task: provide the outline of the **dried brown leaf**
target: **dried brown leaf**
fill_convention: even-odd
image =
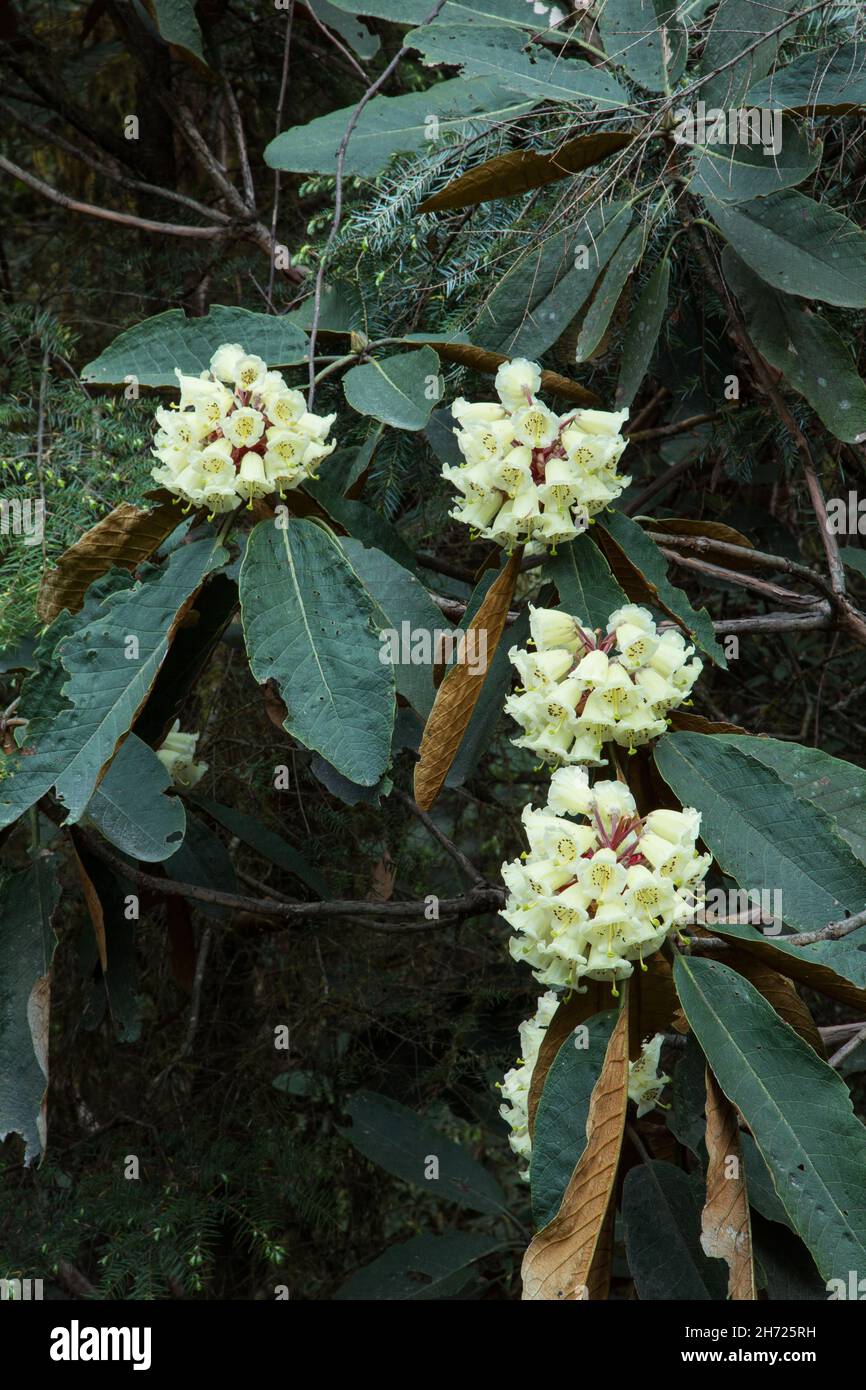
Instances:
[[[669,716],[672,729],[715,735],[728,733],[741,734],[748,734],[747,730],[739,726],[723,721],[714,721],[682,709],[672,710]]]
[[[177,506],[166,500],[149,511],[124,502],[82,535],[60,558],[56,567],[44,574],[37,602],[38,617],[46,624],[51,621],[65,608],[74,613],[81,607],[87,587],[115,565],[132,571],[151,555],[182,519]]]
[[[456,754],[481,691],[504,627],[520,568],[522,549],[518,548],[511,556],[503,570],[491,586],[466,632],[486,630],[486,646],[472,648],[487,652],[486,668],[480,673],[462,661],[451,667],[438,689],[422,738],[414,774],[414,794],[417,804],[424,810],[429,810],[439,793]]]
[[[440,211],[472,206],[487,200],[514,196],[562,179],[602,161],[632,141],[636,137],[631,132],[602,131],[574,138],[548,154],[519,150],[497,156],[466,172],[420,205],[418,212]]]
[[[597,981],[587,981],[587,988],[584,994],[575,993],[566,1001],[560,1003],[544,1034],[532,1073],[528,1095],[528,1123],[530,1135],[534,1133],[535,1115],[549,1070],[563,1042],[579,1025],[609,1006],[611,996],[609,987]]]
[[[708,1257],[725,1259],[729,1267],[728,1295],[732,1301],[753,1301],[757,1298],[752,1250],[751,1225],[744,1166],[739,1141],[739,1128],[736,1110],[723,1093],[711,1071],[706,1069],[706,1144],[709,1157],[707,1173],[707,1195],[702,1214],[701,1246]]]
[[[430,339],[429,343],[441,358],[452,361],[483,374],[495,374],[501,364],[509,359],[507,355],[495,352],[466,343],[448,342]],[[555,372],[546,370],[541,372],[541,389],[583,406],[596,408],[602,404],[600,398],[593,392],[574,381]],[[426,341],[419,338],[412,341]]]
[[[535,1236],[525,1255],[522,1268],[524,1301],[573,1301],[605,1298],[609,1276],[609,1252],[605,1233],[613,1199],[626,1116],[628,1079],[628,1012],[624,1007],[609,1042],[602,1071],[593,1091],[587,1124],[587,1145],[573,1173],[556,1217]]]

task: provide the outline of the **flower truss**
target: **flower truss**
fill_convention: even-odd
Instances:
[[[508,895],[503,916],[516,932],[508,944],[513,958],[529,963],[538,982],[555,987],[573,987],[584,977],[614,983],[633,974],[633,962],[658,950],[671,930],[691,918],[712,856],[696,852],[701,815],[691,807],[678,811],[658,809],[641,818],[630,790],[617,780],[590,784],[585,769],[559,768],[552,776],[547,805],[541,810],[525,807],[522,817],[530,847],[528,854],[502,867]],[[567,817],[580,816],[580,824]]]
[[[520,358],[501,364],[494,383],[500,402],[470,403],[461,398],[454,402],[451,413],[458,422],[457,441],[465,462],[459,466],[443,465],[442,475],[461,493],[450,515],[468,524],[476,533],[509,549],[526,542],[536,550],[572,539],[586,530],[591,517],[615,499],[632,480],[616,475],[617,464],[627,442],[619,432],[628,411],[612,412],[584,409],[558,416],[536,397],[542,379],[539,366]]]
[[[207,762],[194,762],[199,733],[188,733],[180,732],[179,720],[176,720],[160,747],[156,751],[156,755],[169,774],[175,787],[187,790],[195,786],[204,775],[208,767]]]
[[[663,1035],[659,1033],[643,1043],[640,1056],[636,1061],[629,1064],[628,1098],[637,1104],[637,1117],[641,1118],[644,1114],[658,1106],[664,1109],[670,1108],[661,1104],[659,1097],[664,1087],[672,1079],[667,1075],[658,1073],[660,1052],[663,1041]]]
[[[523,727],[523,736],[514,740],[516,746],[530,748],[551,764],[588,763],[602,765],[601,745],[609,740],[631,750],[666,731],[666,714],[686,700],[703,666],[693,649],[676,629],[659,633],[649,610],[629,603],[611,614],[605,637],[560,610],[530,609],[530,629],[535,651],[514,647],[508,653],[523,682],[522,690],[506,699],[505,710]]]
[[[199,377],[186,376],[177,370],[181,393],[179,404],[155,411],[158,428],[153,452],[162,465],[152,470],[153,479],[193,506],[206,507],[211,515],[232,510],[245,500],[251,507],[253,498],[294,488],[315,474],[316,465],[335,449],[335,441],[326,442],[335,415],[323,417],[307,411],[303,393],[289,388],[279,372],[269,371],[261,357],[247,355],[239,344],[223,344],[211,359],[210,370]]]
[[[533,1018],[522,1023],[519,1028],[521,1052],[517,1067],[508,1071],[498,1087],[503,1097],[499,1112],[510,1126],[509,1141],[512,1149],[522,1160],[529,1161],[532,1147],[528,1127],[528,1099],[530,1083],[542,1040],[560,1001],[556,993],[549,991],[540,997],[537,1010]],[[520,1173],[522,1178],[528,1182],[529,1172],[528,1167]]]

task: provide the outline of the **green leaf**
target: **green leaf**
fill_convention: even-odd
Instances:
[[[706,42],[700,66],[700,74],[707,75],[725,68],[702,86],[699,93],[709,107],[734,107],[742,104],[741,100],[751,84],[764,77],[770,70],[778,52],[781,35],[773,35],[743,56],[739,57],[757,38],[780,25],[793,7],[793,0],[781,0],[777,5],[768,5],[765,0],[720,0]],[[782,37],[791,37],[793,33],[782,30]]]
[[[147,862],[160,862],[173,854],[184,837],[186,818],[182,798],[164,794],[171,785],[171,778],[153,750],[134,734],[130,734],[122,745],[87,805],[84,815],[91,819],[106,839],[132,858]]]
[[[656,545],[637,523],[620,511],[608,510],[598,518],[598,523],[610,535],[653,588],[663,606],[682,621],[695,643],[724,669],[728,667],[722,647],[716,642],[713,624],[705,608],[695,609],[685,593],[670,582],[667,576],[667,563]]]
[[[111,760],[146,699],[168,651],[178,613],[210,571],[224,562],[228,555],[214,535],[179,547],[161,567],[146,566],[137,582],[108,596],[93,618],[77,628],[62,644],[60,656],[69,677],[63,692],[69,703],[45,729],[30,755],[16,758],[11,775],[0,781],[0,826],[9,824],[53,786],[68,812],[67,823],[77,822],[91,797],[101,772]],[[137,652],[130,644],[131,637],[137,642]]]
[[[185,50],[204,63],[205,59],[202,46],[202,35],[197,21],[194,0],[154,0],[157,25],[161,36],[167,43]]]
[[[575,360],[579,363],[592,357],[603,337],[628,279],[641,257],[644,243],[644,228],[636,227],[624,239],[613,256],[604,274],[599,287],[588,309],[578,337]]]
[[[685,1047],[676,1063],[671,1086],[671,1108],[666,1114],[667,1127],[680,1143],[691,1150],[705,1169],[707,1164],[705,1107],[706,1101],[706,1059],[693,1035],[688,1035],[685,1040]]]
[[[771,76],[749,88],[745,103],[752,107],[786,110],[818,115],[843,112],[866,104],[866,45],[855,41],[804,53],[785,66],[777,68]]]
[[[393,669],[381,661],[373,603],[333,536],[311,521],[293,519],[284,527],[267,520],[258,524],[250,535],[240,574],[240,595],[243,625],[251,670],[259,684],[274,678],[288,711],[283,726],[306,747],[317,751],[348,779],[367,787],[377,782],[388,765],[395,707]]]
[[[670,92],[672,84],[679,80],[685,67],[688,45],[686,30],[677,15],[677,0],[606,0],[599,10],[598,23],[605,51],[612,62],[621,65],[636,83],[653,92]]]
[[[432,1197],[456,1203],[473,1211],[501,1215],[506,1208],[505,1196],[492,1176],[459,1145],[448,1139],[425,1120],[404,1106],[382,1095],[369,1091],[357,1091],[345,1105],[353,1125],[341,1131],[358,1151],[389,1173],[422,1189]],[[430,1160],[438,1160],[438,1176],[433,1176],[437,1165]]]
[[[858,912],[866,899],[866,867],[853,857],[847,845],[835,834],[829,817],[820,808],[800,799],[772,769],[719,736],[682,732],[667,735],[656,745],[655,758],[660,773],[683,805],[695,807],[702,812],[701,835],[722,869],[748,890],[781,890],[783,920],[799,931],[816,930],[849,912]],[[773,945],[779,945],[779,938],[770,938]],[[838,947],[842,942],[821,943]]]
[[[377,1259],[354,1274],[333,1296],[338,1300],[379,1301],[384,1300],[418,1301],[454,1297],[467,1283],[476,1262],[500,1247],[501,1242],[495,1238],[463,1232],[448,1232],[443,1235],[421,1235],[389,1248]]]
[[[343,389],[347,401],[358,413],[369,416],[400,429],[416,431],[424,428],[439,394],[439,358],[433,349],[426,347],[417,351],[374,360],[350,369],[343,378]]]
[[[605,628],[611,613],[629,601],[614,578],[603,554],[588,535],[584,534],[565,544],[558,546],[556,553],[548,558],[543,568],[543,576],[556,586],[559,596],[559,606],[575,617],[580,618],[592,628]]]
[[[784,375],[786,382],[809,401],[821,420],[837,438],[850,442],[860,441],[866,433],[866,386],[858,373],[847,342],[820,314],[811,311],[789,296],[772,289],[737,257],[728,245],[723,251],[722,262],[725,279],[739,300],[753,341],[767,361]]]
[[[326,0],[303,0],[306,7],[311,10],[318,20],[339,35],[352,50],[364,61],[374,57],[382,44],[379,36],[371,32],[364,24],[353,18],[347,18],[344,9]]]
[[[544,16],[535,12],[534,7],[527,8],[526,0],[448,0],[436,18],[435,23],[452,22],[510,27],[519,30],[527,30],[534,34],[552,32],[544,22]],[[426,0],[375,0],[332,0],[336,6],[353,14],[384,19],[399,25],[420,24],[429,19],[433,5]]]
[[[564,102],[571,105],[579,101],[591,102],[596,111],[630,109],[628,95],[624,88],[600,69],[584,61],[565,59],[539,46],[527,48],[524,34],[498,26],[439,23],[410,31],[404,42],[421,53],[426,64],[460,65],[465,79],[490,79],[534,102]]]
[[[474,336],[481,345],[507,355],[537,358],[559,338],[585,305],[601,272],[625,236],[632,214],[631,206],[618,202],[594,209],[565,233],[558,232],[523,252],[500,279],[482,307],[474,329]]]
[[[741,1112],[770,1171],[777,1194],[795,1229],[809,1248],[823,1278],[847,1278],[849,1270],[866,1269],[866,1190],[862,1178],[866,1165],[866,1130],[855,1116],[846,1084],[778,1015],[758,991],[740,975],[717,961],[679,956],[675,964],[675,982],[684,1011],[725,1094]]]
[[[778,149],[774,151],[770,144],[698,144],[692,156],[694,170],[689,186],[691,192],[724,202],[741,202],[768,195],[803,182],[819,165],[822,149],[820,142],[813,147],[802,128],[786,118],[782,123]]]
[[[580,1027],[587,1029],[586,1046],[577,1046],[578,1039],[572,1034],[565,1038],[549,1069],[536,1113],[530,1169],[530,1181],[533,1217],[536,1226],[539,1230],[551,1221],[559,1210],[565,1190],[587,1143],[586,1128],[592,1091],[601,1073],[608,1044],[619,1012],[613,1009],[595,1015]]]
[[[118,384],[133,376],[140,386],[177,388],[176,367],[183,373],[196,376],[209,368],[210,360],[217,348],[224,343],[239,342],[249,354],[261,356],[271,368],[298,365],[306,360],[307,341],[302,331],[281,317],[234,307],[214,305],[206,316],[187,319],[182,310],[169,310],[146,320],[123,332],[94,360],[83,369],[81,378],[85,383]]]
[[[232,834],[263,857],[305,883],[322,899],[330,897],[331,891],[328,883],[318,871],[291,845],[283,838],[254,817],[196,794],[195,803]]]
[[[766,1219],[787,1227],[793,1230],[788,1214],[780,1201],[770,1173],[752,1136],[741,1131],[739,1137],[739,1141],[745,1168],[747,1192],[750,1205]]]
[[[165,865],[166,877],[183,883],[227,893],[237,893],[238,886],[230,855],[222,841],[197,817],[189,815],[184,842]],[[188,903],[207,916],[218,920],[227,918],[231,910],[224,906],[190,898]]]
[[[650,1161],[631,1169],[626,1176],[623,1191],[622,1208],[628,1263],[640,1301],[677,1300],[723,1300],[726,1294],[727,1272],[723,1262],[708,1258],[702,1251],[700,1240],[703,1194],[696,1182],[683,1171],[666,1162]]]
[[[387,631],[394,635],[392,640],[379,644],[383,655],[388,652],[398,658],[392,661],[397,690],[425,720],[435,699],[433,671],[437,654],[436,633],[452,634],[452,627],[415,576],[379,549],[365,547],[361,541],[345,538],[339,544],[376,605],[375,621],[380,632]]]
[[[615,405],[619,408],[631,405],[649,367],[666,313],[670,281],[670,260],[665,256],[655,266],[630,314],[623,347],[619,376],[615,397]]]
[[[840,547],[839,554],[843,563],[853,569],[862,576],[866,577],[866,551],[857,547]]]
[[[789,295],[796,295],[841,306],[866,308],[866,236],[854,223],[826,203],[819,203],[791,188],[766,197],[730,206],[709,198],[704,200],[709,214],[742,260],[766,283]]]
[[[40,1113],[47,1085],[49,972],[56,942],[51,920],[60,898],[55,858],[40,857],[27,869],[8,877],[3,888],[0,916],[0,1054],[3,1060],[0,1070],[0,1143],[12,1132],[22,1135],[25,1145],[25,1164],[40,1154],[44,1145],[44,1116]]]
[[[866,770],[845,760],[831,756],[821,750],[777,739],[744,735],[721,735],[723,742],[758,760],[774,771],[794,792],[799,799],[817,806],[829,816],[837,832],[861,862],[866,863]]]
[[[529,110],[532,103],[495,80],[469,83],[457,78],[396,97],[376,96],[367,104],[350,136],[343,168],[346,176],[375,176],[384,168],[393,154],[426,152],[435,156],[443,150],[442,140],[466,139],[471,132],[515,119]],[[297,172],[335,174],[337,151],[356,108],[354,104],[281,133],[266,146],[263,159],[271,168]]]
[[[361,501],[343,496],[368,466],[382,426],[378,426],[365,444],[356,449],[339,450],[330,456],[317,479],[304,484],[303,488],[324,508],[330,518],[364,544],[383,551],[404,568],[414,570],[416,560],[394,526],[382,515]]]

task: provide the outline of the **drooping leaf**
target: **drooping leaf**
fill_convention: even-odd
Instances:
[[[157,23],[161,37],[168,43],[191,54],[201,62],[205,62],[202,44],[202,35],[196,16],[194,0],[153,0]]]
[[[182,520],[178,507],[169,501],[150,510],[122,503],[88,530],[60,558],[56,566],[44,575],[37,600],[37,614],[43,622],[50,622],[65,608],[74,613],[81,607],[85,593],[91,584],[115,565],[132,570],[149,557]]]
[[[588,535],[584,534],[572,541],[557,547],[557,554],[548,558],[543,568],[544,577],[557,587],[560,607],[594,628],[605,628],[611,613],[627,602],[626,596],[615,580],[604,556]]]
[[[446,1138],[428,1122],[403,1105],[371,1091],[358,1091],[347,1102],[346,1109],[352,1121],[351,1127],[344,1129],[343,1134],[359,1152],[394,1176],[411,1183],[435,1198],[456,1203],[473,1211],[499,1215],[506,1207],[505,1197],[495,1180],[463,1147]]]
[[[56,941],[51,922],[60,897],[54,857],[38,857],[29,868],[10,876],[4,885],[0,915],[0,1054],[4,1060],[0,1072],[0,1143],[12,1132],[22,1135],[25,1145],[25,1163],[38,1156],[44,1148],[46,1129],[44,1102],[48,1077],[48,1035],[51,964]]]
[[[160,862],[173,854],[183,840],[186,820],[182,798],[165,794],[172,783],[168,773],[151,748],[134,734],[130,734],[121,746],[87,805],[84,814],[90,818],[107,840],[132,858],[148,862]]]
[[[481,80],[471,83],[455,78],[426,89],[393,97],[377,96],[367,104],[350,136],[343,168],[346,176],[375,176],[384,168],[391,156],[398,153],[437,152],[444,137],[466,138],[470,130],[511,120],[531,109],[532,101],[496,80]],[[264,150],[264,160],[271,168],[295,172],[335,174],[337,152],[355,110],[354,104],[280,133]]]
[[[772,1175],[776,1191],[793,1224],[811,1252],[824,1279],[847,1276],[849,1270],[863,1268],[866,1257],[866,1192],[862,1180],[866,1156],[866,1130],[855,1116],[846,1084],[796,1033],[780,1020],[773,1009],[749,983],[718,961],[679,957],[675,965],[676,984],[685,1012],[724,1094],[739,1108]]]
[[[801,183],[819,166],[822,150],[820,143],[813,148],[803,130],[792,121],[784,120],[778,136],[778,148],[768,144],[704,144],[696,146],[693,156],[693,173],[689,187],[692,192],[724,202],[741,202],[768,195]]]
[[[331,896],[329,884],[314,866],[287,841],[256,818],[196,794],[195,803],[232,834],[236,836],[263,857],[306,883],[322,900]]]
[[[866,869],[833,830],[831,820],[819,807],[799,799],[791,787],[763,762],[743,751],[732,736],[710,736],[679,731],[660,740],[654,753],[657,767],[682,804],[695,807],[702,812],[701,835],[722,869],[749,891],[781,891],[781,912],[786,923],[800,931],[814,930],[861,908],[866,898]]]
[[[418,579],[381,550],[366,547],[361,541],[345,538],[340,544],[376,606],[376,622],[380,632],[380,650],[385,657],[398,653],[393,665],[397,690],[424,719],[429,715],[435,696],[433,671],[439,648],[439,634],[445,644],[453,640],[453,629]]]
[[[204,823],[200,818],[190,814],[187,819],[187,828],[183,843],[164,865],[165,875],[171,880],[228,893],[237,893],[238,886],[230,855],[222,841]],[[219,920],[229,917],[230,909],[223,905],[190,898],[189,903],[207,916]]]
[[[253,676],[262,684],[273,678],[287,707],[284,728],[305,746],[318,752],[343,775],[367,787],[378,781],[388,764],[395,705],[393,669],[380,661],[374,604],[334,538],[313,522],[293,519],[284,527],[265,520],[251,532],[240,573],[240,598],[246,646]]]
[[[296,365],[306,360],[306,337],[301,331],[282,317],[229,306],[213,305],[205,317],[187,318],[181,309],[169,310],[145,320],[120,334],[101,354],[84,368],[81,375],[84,382],[119,384],[131,376],[141,386],[177,388],[176,367],[183,373],[196,376],[209,369],[210,360],[217,348],[227,342],[239,342],[249,354],[261,356],[271,368]]]
[[[373,33],[362,23],[355,18],[350,18],[343,9],[327,0],[304,0],[304,3],[325,26],[337,33],[354,52],[363,60],[367,60],[375,56],[381,45],[380,37]]]
[[[670,261],[664,256],[654,268],[630,314],[623,350],[619,377],[614,401],[618,408],[631,405],[651,362],[667,308],[670,278]]]
[[[700,72],[705,75],[718,73],[703,84],[700,94],[709,106],[730,108],[738,106],[751,84],[756,83],[770,71],[785,33],[775,34],[753,47],[756,40],[779,26],[794,7],[793,0],[781,0],[778,5],[769,6],[761,0],[720,0],[707,39],[701,61]]]
[[[437,354],[429,347],[416,351],[373,360],[350,369],[343,378],[343,389],[348,404],[359,413],[404,430],[415,431],[423,429],[438,398],[439,362]]]
[[[594,1015],[563,1041],[548,1071],[535,1116],[530,1176],[533,1217],[537,1227],[546,1226],[556,1215],[575,1167],[587,1144],[587,1123],[592,1092],[601,1072],[610,1038],[617,1019],[616,1009]]]
[[[701,1220],[701,1247],[708,1257],[725,1260],[728,1267],[728,1298],[733,1301],[754,1301],[757,1297],[752,1247],[751,1227],[744,1166],[739,1141],[738,1114],[720,1088],[711,1071],[706,1069],[706,1144],[709,1160],[707,1171],[707,1192]]]
[[[612,111],[630,107],[627,91],[603,70],[583,61],[563,58],[540,47],[527,48],[524,35],[502,26],[442,23],[409,31],[405,43],[420,52],[426,64],[460,65],[465,79],[489,79],[533,102],[550,101],[573,104],[580,101],[590,102],[595,110]]]
[[[454,1231],[439,1235],[421,1235],[391,1247],[370,1264],[355,1273],[333,1296],[338,1300],[382,1301],[386,1300],[419,1301],[454,1297],[465,1287],[477,1262],[498,1248],[501,1243],[496,1238],[467,1232]]]
[[[629,1267],[640,1301],[677,1300],[711,1301],[725,1298],[725,1268],[705,1255],[701,1247],[701,1193],[694,1180],[670,1163],[653,1160],[631,1169],[626,1176],[623,1192],[623,1217]]]
[[[64,640],[60,656],[69,678],[63,692],[68,703],[42,731],[32,753],[17,757],[10,776],[0,781],[0,825],[6,825],[53,786],[72,824],[80,818],[102,773],[147,698],[187,604],[210,570],[222,564],[228,556],[215,536],[210,536],[179,547],[160,568],[148,567],[136,583],[110,594],[94,614]]]
[[[818,115],[843,112],[866,104],[866,46],[861,42],[853,41],[803,53],[785,66],[780,67],[769,77],[750,86],[744,102],[750,107],[780,109]]]
[[[515,150],[492,158],[462,174],[418,206],[421,213],[473,206],[485,201],[515,196],[563,179],[586,168],[602,162],[629,144],[635,138],[633,133],[621,131],[597,131],[565,142],[546,154],[530,150]]]
[[[602,1245],[614,1191],[628,1101],[628,1015],[624,1007],[608,1044],[602,1071],[592,1093],[587,1124],[587,1144],[570,1179],[556,1217],[534,1236],[522,1264],[523,1300],[542,1301],[571,1301],[606,1298],[609,1281],[609,1257]]]
[[[728,666],[722,647],[716,641],[712,622],[705,608],[697,610],[693,607],[684,592],[671,583],[667,576],[666,561],[655,544],[643,531],[637,523],[620,511],[608,510],[599,519],[600,528],[610,536],[626,557],[638,570],[651,589],[655,602],[682,622],[696,644],[724,669]]]
[[[599,10],[598,24],[606,54],[614,64],[621,65],[635,82],[652,92],[669,92],[682,74],[686,63],[688,43],[685,27],[678,16],[676,0],[607,0]]]
[[[751,271],[728,246],[723,251],[722,262],[725,278],[740,302],[752,340],[769,363],[784,374],[786,382],[808,400],[822,421],[837,438],[850,442],[861,441],[866,434],[866,385],[859,375],[846,340],[820,315],[806,308],[789,295],[780,293]]]
[[[425,811],[433,804],[443,785],[482,691],[504,628],[519,571],[522,550],[518,547],[492,584],[466,631],[466,645],[479,654],[483,651],[486,657],[485,665],[480,670],[477,664],[461,663],[454,665],[446,674],[439,687],[424,732],[414,773],[414,799]]]
[[[589,360],[596,351],[604,336],[626,283],[639,261],[642,253],[644,241],[644,229],[638,226],[626,236],[613,255],[587,312],[579,333],[575,358],[578,363]]]
[[[731,205],[709,197],[704,199],[708,213],[740,258],[763,282],[789,295],[799,296],[841,306],[866,308],[866,235],[852,221],[826,203],[819,203],[790,187],[769,196]]]

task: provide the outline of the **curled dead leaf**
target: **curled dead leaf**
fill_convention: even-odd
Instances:
[[[701,1245],[707,1257],[724,1259],[729,1267],[728,1295],[732,1301],[754,1301],[757,1297],[752,1249],[751,1224],[745,1177],[745,1169],[740,1148],[737,1112],[722,1091],[708,1067],[706,1073],[706,1144],[709,1158],[707,1172],[707,1195],[702,1214]]]

